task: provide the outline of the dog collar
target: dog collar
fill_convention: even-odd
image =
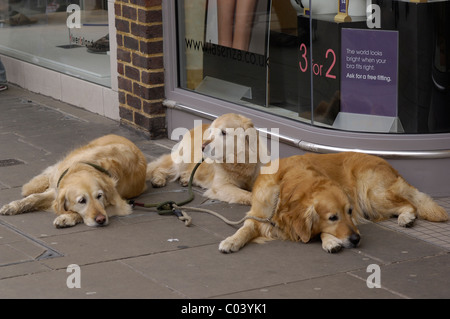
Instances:
[[[86,162],[79,162],[85,164],[86,164],[107,175],[110,177],[112,177],[111,173],[107,170],[100,166],[92,163]],[[58,188],[60,183],[63,178],[67,173],[69,169],[68,167],[61,175],[58,180],[57,183],[57,188]]]

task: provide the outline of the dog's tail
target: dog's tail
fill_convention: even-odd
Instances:
[[[172,159],[171,154],[163,155],[154,161],[148,163],[146,173],[146,180],[149,180],[153,186],[157,187],[161,187],[165,186],[168,180],[171,181],[175,180],[179,177],[179,173],[175,166],[176,166]]]
[[[445,209],[436,203],[431,197],[424,193],[420,192],[420,191],[403,180],[402,183],[404,183],[405,194],[408,200],[416,207],[417,211],[418,218],[434,222],[443,222],[448,220],[449,216]]]

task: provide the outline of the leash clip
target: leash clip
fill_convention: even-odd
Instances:
[[[185,226],[190,226],[192,221],[192,218],[187,214],[178,206],[175,204],[174,203],[172,210],[172,212],[176,215],[179,220],[184,222],[185,224]]]
[[[179,209],[173,208],[172,210],[175,215],[179,218],[183,216],[183,214],[181,210]]]

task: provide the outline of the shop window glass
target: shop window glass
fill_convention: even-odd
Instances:
[[[198,92],[235,102],[255,106],[267,106],[267,83],[268,71],[267,66],[269,6],[270,0],[194,0],[190,1],[177,1],[179,8],[180,34],[179,38],[180,58],[180,85]]]
[[[18,59],[108,87],[111,85],[110,72],[108,24],[107,0],[0,0],[0,53]]]
[[[176,2],[178,6],[179,86],[183,88],[327,129],[381,133],[406,134],[450,132],[450,18],[450,1],[443,0],[420,3],[392,0],[276,0],[191,0]]]

